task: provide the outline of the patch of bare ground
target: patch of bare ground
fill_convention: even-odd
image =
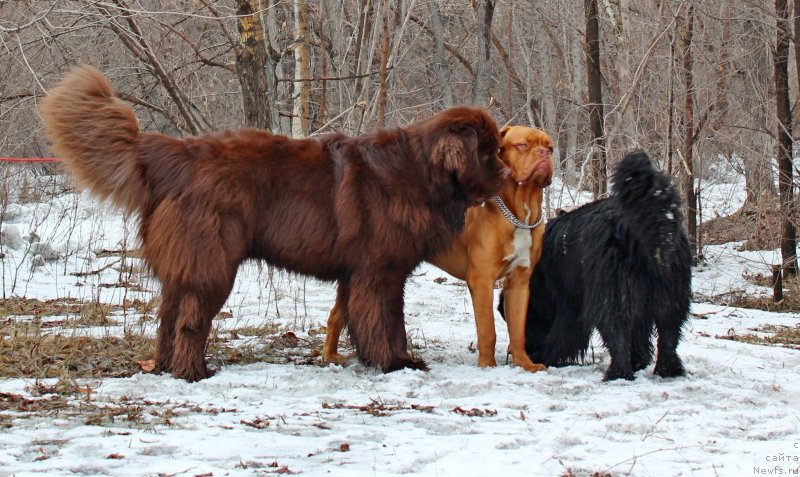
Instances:
[[[779,248],[782,223],[784,217],[777,197],[762,198],[761,204],[746,203],[738,212],[726,217],[719,217],[704,223],[701,230],[703,244],[711,245],[742,241],[741,250],[773,250]],[[747,294],[740,290],[711,297],[703,297],[713,303],[721,305],[762,310],[772,312],[800,312],[800,277],[788,277],[783,280],[783,299],[776,302],[772,296],[755,296]],[[751,329],[752,333],[739,334],[732,331],[727,334],[715,338],[753,344],[800,349],[800,325],[786,326],[765,325]],[[750,274],[743,277],[751,283],[772,289],[774,284],[772,275]]]
[[[144,331],[154,319],[158,301],[128,303],[124,309],[129,315],[124,326],[119,319],[124,307],[93,302],[82,303],[73,299],[44,301],[24,298],[15,298],[0,301],[0,377],[83,379],[90,378],[127,377],[142,371],[148,372],[153,370],[154,336]],[[234,364],[246,364],[258,362],[321,365],[320,353],[326,329],[318,327],[302,333],[269,324],[260,326],[216,327],[210,337],[206,352],[210,365],[218,367]],[[222,312],[218,317],[219,322],[230,320],[232,316],[230,312]]]
[[[782,312],[787,313],[800,312],[800,277],[790,277],[783,280],[783,299],[777,302],[771,296],[763,295],[750,295],[741,290],[736,290],[713,296],[704,296],[703,300],[717,305],[756,309],[772,312]],[[773,289],[772,276],[760,274],[747,274],[742,277],[753,284]]]
[[[26,388],[28,395],[0,392],[0,428],[11,427],[14,420],[34,417],[55,416],[64,419],[80,419],[87,425],[139,428],[157,426],[172,426],[174,418],[189,414],[217,414],[237,411],[233,409],[170,401],[162,402],[124,396],[112,402],[97,398],[92,384],[69,379],[61,379],[53,384],[45,384],[37,380]]]
[[[143,371],[151,371],[154,352],[154,333],[145,333],[145,324],[152,322],[157,300],[149,303],[128,304],[128,323],[124,327],[118,319],[123,307],[97,303],[81,303],[75,300],[45,301],[17,298],[0,302],[0,378],[25,378],[31,381],[24,394],[0,393],[0,429],[11,427],[15,420],[39,416],[54,416],[78,419],[90,425],[125,427],[172,426],[175,417],[187,413],[217,413],[225,410],[169,402],[159,403],[123,397],[112,402],[96,399],[92,383],[101,378],[127,377]],[[325,328],[314,328],[303,333],[280,328],[274,325],[230,327],[225,331],[216,327],[210,338],[206,353],[210,364],[217,367],[258,362],[322,365],[320,354],[325,333]],[[219,322],[230,320],[233,314],[224,311],[218,318]]]
[[[740,210],[728,216],[714,218],[703,223],[700,229],[702,244],[713,245],[743,241],[742,250],[772,250],[780,247],[780,236],[783,217],[778,197],[764,197],[758,205],[747,201]]]
[[[701,229],[702,242],[706,245],[711,245],[735,242],[743,242],[739,250],[773,250],[780,247],[780,237],[783,218],[778,197],[766,197],[758,204],[748,202],[737,212],[729,216],[716,218],[704,223]],[[783,280],[784,299],[776,303],[771,296],[753,296],[736,290],[719,295],[704,298],[713,303],[721,305],[757,309],[774,312],[800,312],[800,281],[795,276]],[[757,285],[772,289],[774,285],[772,275],[754,274],[744,276],[745,279]]]
[[[800,350],[800,325],[789,326],[785,325],[764,325],[759,327],[750,329],[753,333],[748,333],[740,334],[732,332],[726,335],[719,335],[715,338],[760,345],[776,346],[798,350]]]

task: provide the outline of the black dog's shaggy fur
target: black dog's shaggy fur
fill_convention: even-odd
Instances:
[[[676,350],[689,309],[691,289],[691,259],[687,236],[683,228],[680,199],[668,178],[654,169],[646,153],[639,151],[628,155],[621,161],[613,177],[612,195],[559,216],[547,224],[542,257],[532,276],[526,331],[526,350],[534,362],[555,366],[574,364],[584,357],[595,327],[611,355],[611,362],[604,379],[634,379],[634,373],[651,364],[653,353],[652,338],[654,327],[658,335],[655,374],[665,377],[681,376],[686,373]]]

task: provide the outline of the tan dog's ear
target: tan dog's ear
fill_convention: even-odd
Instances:
[[[511,128],[511,126],[507,125],[506,125],[500,130],[500,134],[501,138],[504,138],[506,134]]]

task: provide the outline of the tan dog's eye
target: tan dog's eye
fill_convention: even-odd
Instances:
[[[521,152],[524,152],[528,150],[530,148],[530,144],[528,143],[518,143],[513,145]]]

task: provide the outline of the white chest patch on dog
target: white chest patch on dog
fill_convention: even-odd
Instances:
[[[503,258],[508,264],[505,273],[509,273],[518,267],[530,267],[531,263],[530,256],[530,250],[532,242],[532,229],[515,228],[512,243],[513,249],[512,253]],[[531,214],[531,210],[526,206],[526,213],[525,222],[529,221]]]

